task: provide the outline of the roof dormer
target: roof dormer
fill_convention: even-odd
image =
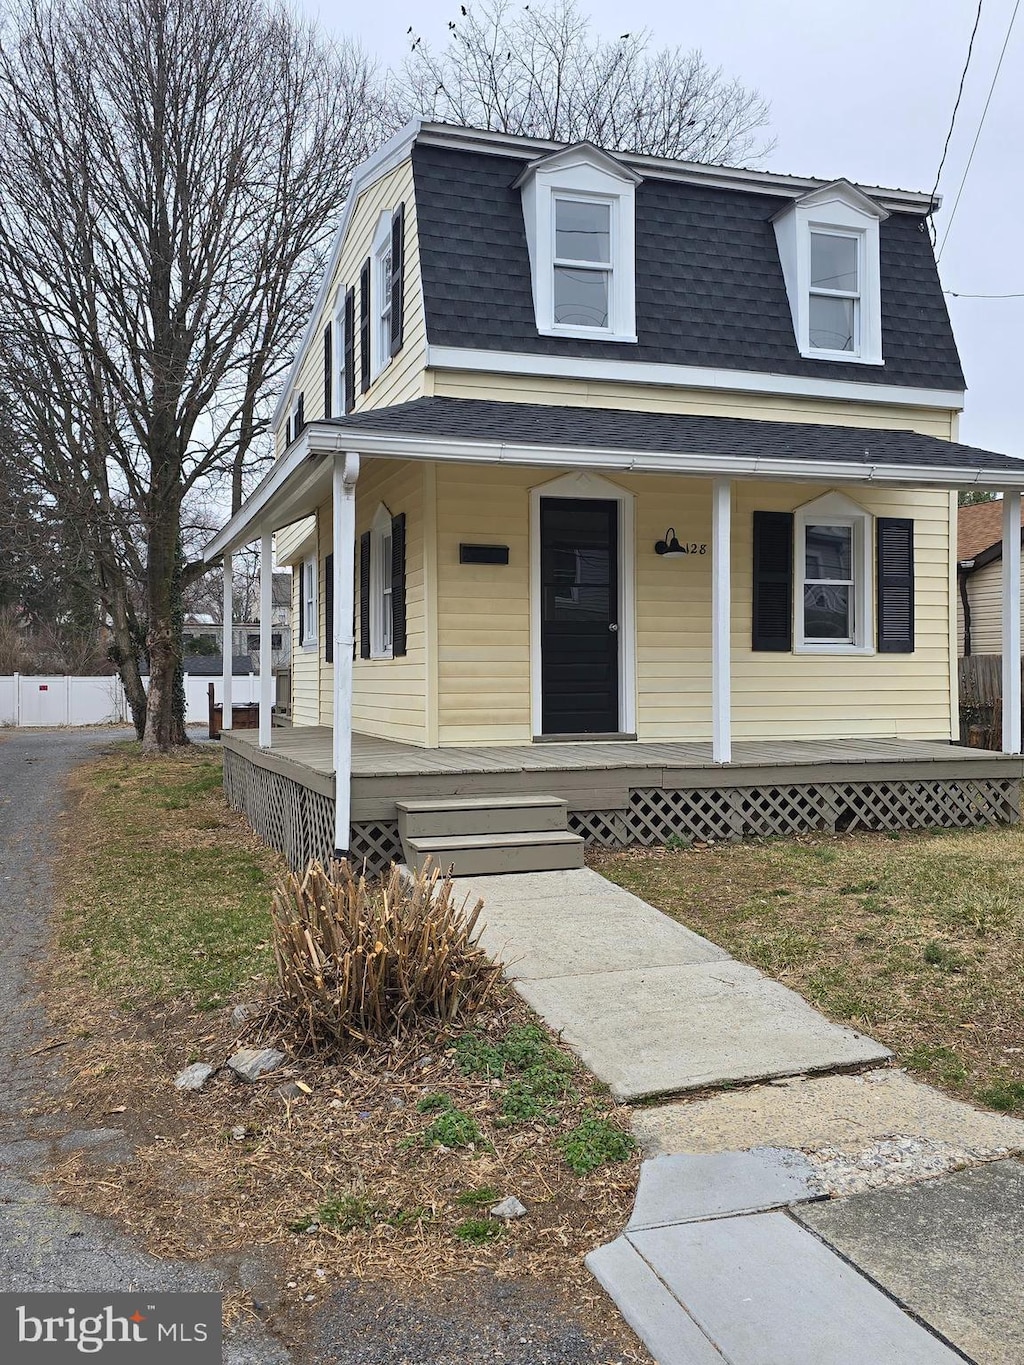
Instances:
[[[804,358],[879,365],[883,363],[882,349],[879,250],[879,223],[889,215],[874,200],[845,180],[838,180],[789,203],[773,220],[798,348]]]
[[[611,155],[583,142],[531,162],[513,184],[521,191],[530,262],[537,330],[544,335],[628,342],[636,342],[635,293],[635,188],[642,178]]]

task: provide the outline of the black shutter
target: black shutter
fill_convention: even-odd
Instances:
[[[328,555],[324,562],[324,634],[328,637],[324,642],[324,663],[334,664],[334,555]]]
[[[286,448],[290,446],[293,440],[292,421],[290,414],[286,421],[285,436],[285,446]]]
[[[913,523],[911,519],[880,517],[877,521],[877,583],[878,651],[884,653],[913,653],[915,646],[914,557],[914,542]]]
[[[324,419],[329,418],[334,415],[332,411],[333,399],[333,324],[329,322],[324,328]]]
[[[360,618],[359,644],[361,658],[368,659],[371,655],[370,624],[370,574],[371,552],[371,532],[367,531],[360,538],[359,608]]]
[[[299,567],[299,576],[298,580],[299,598],[298,623],[298,638],[300,646],[304,643],[305,635],[305,562],[301,561]]]
[[[360,391],[365,393],[370,385],[370,344],[371,330],[370,307],[370,284],[371,264],[369,257],[363,264],[360,273],[359,287],[360,291]]]
[[[767,652],[786,652],[792,649],[792,598],[794,517],[792,513],[778,512],[753,512],[753,585],[752,650]]]
[[[294,426],[294,436],[297,438],[305,428],[306,423],[304,415],[304,393],[299,393],[296,404]]]
[[[402,513],[392,518],[392,581],[392,651],[394,657],[404,656],[407,652],[406,568],[406,515]]]
[[[403,314],[404,292],[404,203],[400,203],[393,213],[391,225],[390,342],[389,352],[392,357],[401,349],[403,342],[404,319]]]
[[[343,353],[344,373],[344,410],[347,414],[353,410],[355,397],[355,292],[353,287],[346,292],[344,308],[344,349]]]

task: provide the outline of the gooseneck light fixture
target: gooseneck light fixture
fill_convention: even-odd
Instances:
[[[674,527],[668,527],[664,540],[659,540],[655,545],[655,551],[659,556],[674,557],[681,557],[687,553],[680,544]]]

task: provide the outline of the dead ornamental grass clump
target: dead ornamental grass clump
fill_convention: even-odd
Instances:
[[[274,949],[281,995],[275,1012],[297,1051],[323,1056],[401,1036],[421,1023],[446,1028],[465,1025],[485,1003],[501,970],[479,946],[477,926],[483,902],[457,904],[451,880],[428,868],[412,877],[394,868],[386,880],[367,881],[343,859],[326,868],[314,861],[303,875],[287,874],[276,887],[272,907]]]

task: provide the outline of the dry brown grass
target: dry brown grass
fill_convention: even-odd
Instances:
[[[781,980],[838,1021],[862,1029],[890,1047],[902,1064],[957,1096],[1009,1112],[1024,1112],[1024,828],[974,831],[814,836],[683,850],[634,850],[592,858],[600,871],[736,955]]]
[[[75,778],[78,801],[65,830],[68,853],[58,909],[67,920],[65,972],[46,989],[54,1032],[69,1078],[64,1107],[77,1126],[121,1126],[137,1148],[131,1162],[108,1173],[92,1166],[89,1152],[69,1156],[53,1174],[64,1199],[84,1209],[118,1218],[156,1254],[197,1258],[259,1246],[272,1248],[295,1300],[328,1295],[336,1283],[353,1277],[457,1295],[463,1276],[539,1277],[600,1340],[612,1342],[619,1361],[648,1360],[583,1266],[585,1252],[620,1233],[632,1206],[639,1156],[580,1177],[569,1168],[557,1144],[584,1116],[597,1114],[624,1125],[626,1116],[560,1042],[549,1040],[568,1070],[570,1089],[539,1118],[509,1123],[501,1111],[509,1085],[495,1077],[462,1074],[448,1036],[427,1030],[333,1064],[298,1058],[254,1086],[221,1071],[198,1095],[174,1091],[173,1076],[193,1059],[222,1063],[240,1040],[228,1007],[269,987],[270,954],[269,885],[280,866],[224,807],[204,754],[143,765],[130,753],[92,765]],[[482,1187],[521,1198],[530,1213],[481,1246],[462,1241],[455,1228],[480,1212],[464,1200]],[[423,1098],[439,1094],[478,1125],[483,1138],[472,1150],[426,1146],[422,1136],[437,1114],[417,1110]],[[501,981],[472,1027],[491,1043],[538,1021]],[[244,872],[233,892],[231,878],[210,874],[209,890],[222,928],[211,928],[188,877],[199,845]],[[246,1026],[245,1043],[281,1041],[272,1011]],[[159,896],[142,895],[147,864],[157,869]],[[196,917],[205,936],[198,954],[186,952]],[[301,1081],[303,1094],[286,1100],[276,1092],[289,1081]],[[319,1214],[340,1209],[355,1213],[355,1227]],[[160,933],[145,932],[146,913],[165,917]]]

